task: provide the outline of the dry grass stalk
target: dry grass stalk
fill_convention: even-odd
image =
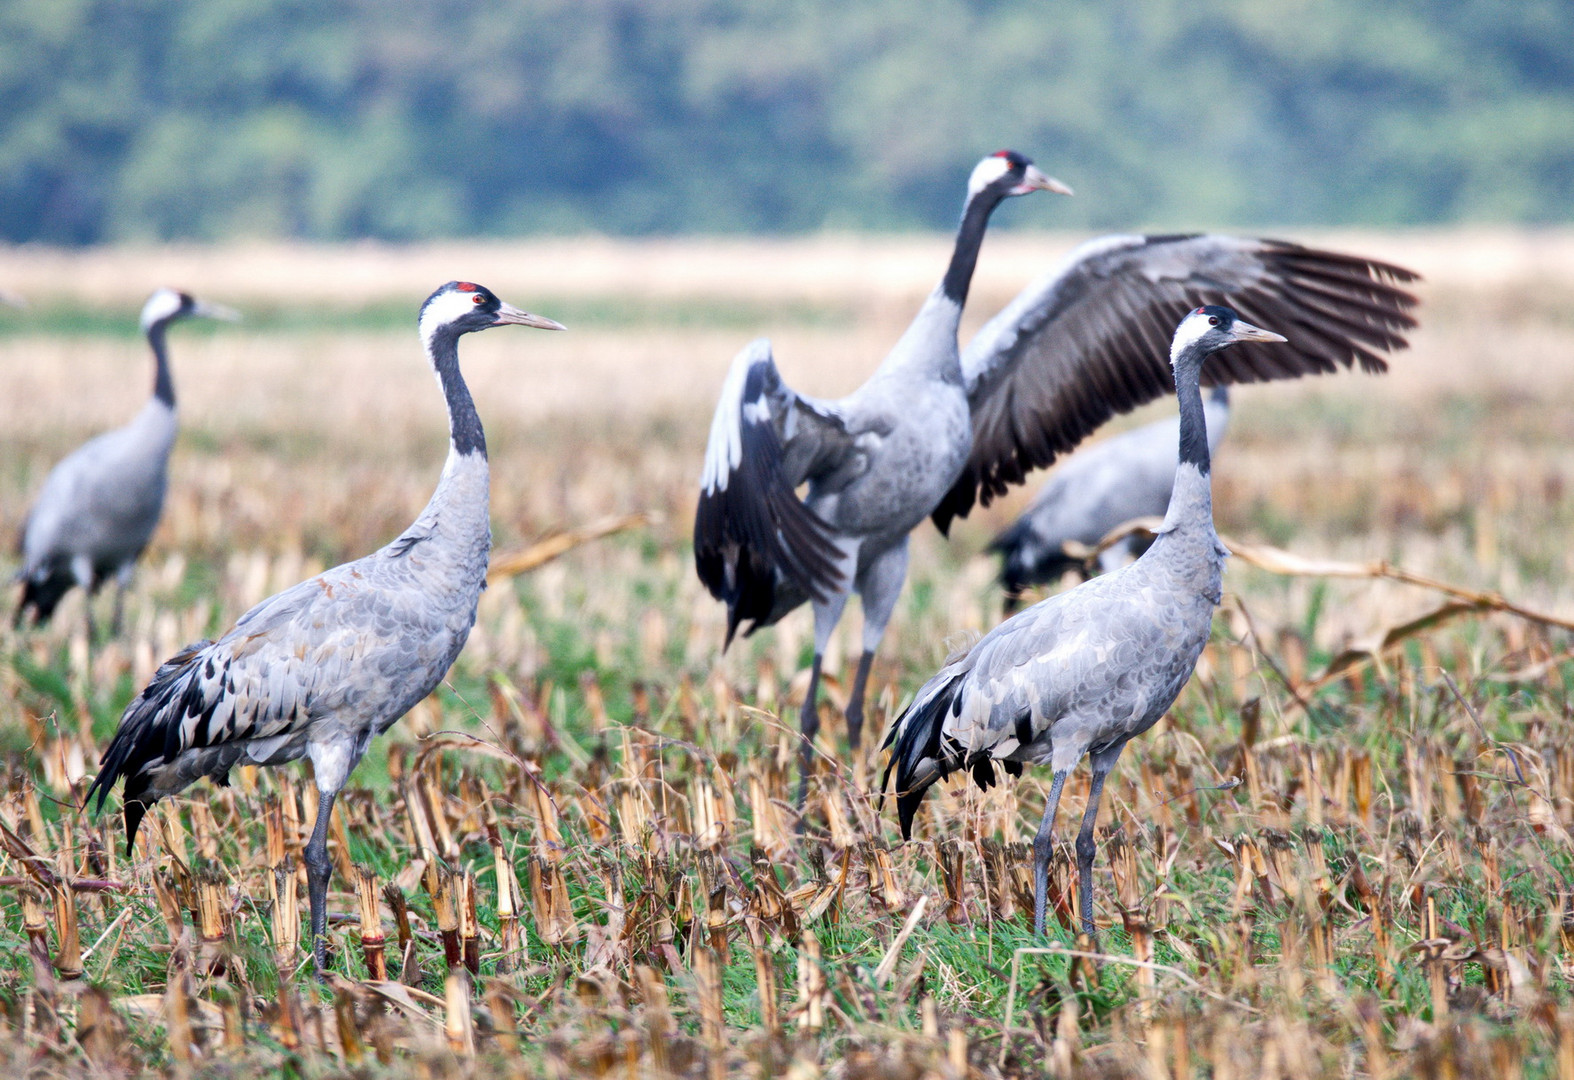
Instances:
[[[842,850],[853,846],[858,838],[849,820],[845,805],[839,785],[823,784],[819,790],[819,803],[824,813],[830,847]]]
[[[749,946],[754,965],[761,1023],[768,1036],[774,1038],[781,1033],[777,975],[774,958],[769,949],[760,922],[756,919],[747,919],[745,923]]]
[[[727,1074],[723,1028],[723,1013],[721,975],[716,953],[708,947],[703,946],[694,951],[692,971],[696,1010],[700,1017],[702,1038],[707,1050],[707,1073],[711,1080],[722,1080]]]
[[[188,1074],[195,1060],[193,1041],[193,1027],[190,1020],[189,1007],[190,999],[186,984],[187,976],[182,971],[169,980],[166,990],[164,1014],[167,1038],[171,1057],[175,1064],[177,1074]]]
[[[296,876],[293,857],[287,855],[267,878],[271,891],[271,920],[276,959],[281,973],[293,969],[299,952],[300,920]]]
[[[821,965],[821,951],[818,939],[812,932],[806,930],[801,937],[798,955],[798,1002],[793,1011],[800,1030],[812,1033],[820,1031],[824,1027],[826,1006],[829,998],[824,971]]]
[[[887,847],[879,839],[867,842],[864,849],[870,897],[888,912],[894,914],[901,912],[906,907],[907,899],[905,893],[897,881]]]
[[[659,972],[646,965],[635,965],[634,975],[643,1003],[643,1017],[647,1044],[651,1055],[652,1071],[656,1077],[663,1078],[672,1075],[670,1043],[677,1030],[670,1011],[666,985]]]
[[[521,891],[511,861],[501,843],[493,843],[494,870],[497,892],[496,908],[499,926],[499,956],[497,962],[497,974],[506,974],[515,970],[521,961],[528,958],[521,955],[522,942],[519,915],[522,899]]]
[[[129,1073],[131,1064],[125,1051],[127,1040],[126,1024],[114,1007],[108,994],[100,987],[88,987],[80,998],[76,1023],[76,1039],[90,1065],[105,1074]]]
[[[449,1048],[455,1055],[467,1060],[474,1058],[476,1050],[470,1000],[471,996],[471,981],[468,971],[451,967],[445,979],[445,1014],[444,1029]]]
[[[455,908],[453,876],[442,863],[434,861],[428,864],[422,880],[433,906],[434,916],[443,945],[446,969],[451,970],[463,963],[463,952],[459,934],[459,916]]]
[[[480,931],[477,903],[475,871],[467,868],[455,883],[461,945],[464,965],[472,975],[479,975],[480,951],[479,945]]]
[[[286,845],[283,812],[277,795],[269,795],[264,802],[263,818],[265,829],[265,858],[267,867],[271,870],[281,865],[286,855]]]
[[[359,937],[368,980],[384,982],[387,978],[387,971],[385,951],[386,940],[381,923],[379,900],[378,878],[372,870],[366,867],[358,867],[354,880],[356,885],[359,910]]]
[[[530,572],[562,556],[580,545],[644,525],[648,520],[645,514],[632,514],[619,517],[607,518],[582,527],[568,530],[543,538],[522,551],[494,556],[488,568],[488,583]]]
[[[791,832],[783,817],[783,807],[786,797],[786,779],[772,761],[758,761],[750,762],[748,769],[748,786],[752,823],[752,844],[773,858],[782,858],[791,849]]]
[[[153,875],[153,885],[160,912],[164,922],[171,946],[177,946],[187,933],[186,921],[175,880],[172,876],[155,871]]]
[[[46,968],[50,967],[51,959],[47,930],[48,922],[41,896],[31,886],[24,886],[18,890],[22,910],[23,926],[35,964],[41,964]]]
[[[514,1000],[509,985],[501,979],[491,979],[486,981],[485,998],[491,1022],[492,1038],[505,1056],[513,1057],[519,1053],[519,1043]]]
[[[696,847],[702,850],[715,850],[724,842],[725,834],[717,813],[715,792],[708,777],[703,774],[697,774],[691,777],[689,785],[689,799],[692,815],[692,840]]]
[[[961,841],[953,837],[942,840],[938,847],[939,863],[946,900],[945,918],[954,925],[969,921],[964,899],[965,883],[964,871],[966,849]]]
[[[219,976],[226,971],[229,963],[228,949],[229,925],[226,890],[223,881],[210,871],[205,871],[199,875],[196,888],[197,900],[197,915],[196,924],[200,941],[196,963],[196,971]]]
[[[559,866],[532,855],[528,860],[531,903],[538,935],[545,944],[555,947],[577,939],[579,935],[579,927],[574,918],[566,880]]]
[[[411,943],[413,935],[409,917],[407,901],[403,892],[395,883],[390,883],[382,889],[382,899],[387,904],[395,919],[398,951],[402,956]]]
[[[351,986],[341,981],[335,988],[333,1004],[335,1023],[341,1055],[345,1063],[352,1067],[360,1066],[366,1057],[361,1035],[361,1027],[356,1016],[355,1001]]]

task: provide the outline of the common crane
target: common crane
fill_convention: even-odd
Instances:
[[[1146,424],[1080,450],[1059,466],[1022,515],[989,545],[1002,556],[1001,576],[1007,615],[1014,611],[1025,588],[1057,580],[1066,570],[1084,570],[1083,561],[1065,552],[1066,541],[1092,547],[1118,526],[1137,518],[1163,515],[1167,510],[1176,468],[1174,449],[1178,435],[1177,417]],[[1220,383],[1203,402],[1210,454],[1216,454],[1228,424],[1230,410],[1228,389]],[[1146,542],[1133,535],[1102,552],[1098,558],[1099,572],[1106,572],[1141,554]]]
[[[1091,867],[1095,849],[1094,830],[1102,788],[1127,741],[1151,728],[1166,712],[1190,677],[1209,636],[1213,613],[1221,600],[1222,570],[1227,553],[1213,529],[1209,451],[1198,378],[1205,360],[1234,344],[1284,342],[1285,338],[1247,323],[1226,307],[1207,304],[1187,314],[1176,329],[1170,355],[1179,407],[1178,461],[1165,520],[1150,548],[1135,562],[1046,599],[1002,623],[928,681],[888,733],[884,746],[892,750],[881,789],[893,774],[903,837],[910,838],[913,817],[928,786],[952,772],[967,769],[982,788],[993,785],[997,760],[1011,775],[1020,775],[1023,764],[1050,764],[1053,782],[1034,842],[1035,931],[1043,933],[1053,824],[1066,777],[1086,753],[1092,764],[1091,788],[1076,845],[1082,930],[1093,935]]]
[[[307,866],[313,955],[319,971],[326,965],[326,891],[331,868],[326,842],[334,800],[374,736],[384,732],[437,686],[461,650],[474,623],[490,550],[488,459],[483,428],[458,365],[458,338],[466,333],[509,324],[561,331],[561,324],[502,303],[491,291],[470,282],[450,282],[433,293],[420,308],[419,331],[449,408],[449,450],[439,482],[423,513],[396,540],[369,556],[334,568],[257,604],[218,640],[190,644],[162,665],[125,712],[89,792],[101,810],[109,790],[122,778],[128,852],[147,808],[205,775],[222,784],[235,765],[277,765],[309,756],[321,800],[304,859]]]
[[[732,361],[710,429],[694,528],[696,570],[709,591],[728,606],[728,644],[742,623],[748,635],[809,600],[814,608],[815,653],[802,714],[804,798],[818,724],[817,691],[823,652],[852,591],[864,598],[862,650],[846,711],[850,744],[858,751],[869,669],[905,578],[909,532],[927,516],[941,529],[1072,447],[1111,416],[1166,394],[1173,388],[1167,367],[1155,360],[1168,342],[1167,322],[1201,303],[1230,302],[1246,315],[1283,325],[1297,335],[1297,345],[1276,354],[1246,345],[1210,372],[1210,382],[1234,383],[1298,377],[1354,365],[1375,373],[1387,369],[1378,352],[1402,348],[1415,297],[1397,286],[1417,276],[1392,264],[1282,242],[1212,235],[1112,236],[1089,242],[1015,299],[960,352],[956,333],[989,215],[1005,198],[1039,189],[1067,191],[1014,151],[1000,151],[974,167],[950,264],[914,320],[870,380],[848,397],[825,401],[797,393],[780,377],[767,340],[753,341]]]
[[[166,346],[166,332],[171,323],[190,316],[234,320],[240,316],[230,308],[200,301],[183,292],[161,287],[145,302],[139,322],[156,359],[153,396],[128,425],[93,438],[59,462],[49,474],[28,515],[20,537],[22,594],[13,622],[19,627],[30,614],[34,627],[48,622],[62,597],[75,585],[88,589],[87,624],[90,641],[95,634],[90,599],[112,575],[117,584],[111,633],[119,633],[125,593],[135,564],[151,538],[161,516],[166,491],[168,461],[177,431],[176,399]]]

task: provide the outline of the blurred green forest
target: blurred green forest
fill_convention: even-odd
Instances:
[[[249,236],[410,239],[592,230],[617,234],[937,227],[952,223],[970,163],[1002,145],[1020,149],[1079,190],[1032,223],[1080,228],[1568,221],[1574,211],[1574,8],[1558,0],[837,0],[749,3],[744,0],[0,0],[0,239],[60,243]]]

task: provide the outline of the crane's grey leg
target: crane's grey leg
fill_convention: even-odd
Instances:
[[[127,563],[118,570],[116,576],[116,589],[110,633],[111,637],[118,637],[122,630],[125,596],[133,574],[133,564]]]
[[[803,742],[801,752],[801,778],[797,802],[800,811],[806,803],[809,780],[814,764],[814,740],[819,730],[819,717],[817,705],[818,691],[824,651],[844,609],[848,596],[848,592],[840,592],[825,604],[813,603],[815,626],[815,647],[809,683],[801,714],[801,730]]]
[[[326,894],[332,867],[327,850],[327,840],[333,807],[337,792],[320,792],[318,813],[311,837],[303,852],[308,875],[308,884],[312,950],[316,968],[319,974],[325,973],[327,965],[326,916]]]
[[[836,538],[839,550],[838,572],[843,588],[824,602],[813,601],[815,645],[809,684],[802,709],[800,723],[803,742],[801,750],[801,776],[797,804],[800,811],[804,807],[814,760],[814,739],[819,729],[818,696],[819,683],[824,653],[844,610],[854,579],[861,540],[856,538]],[[799,828],[804,825],[800,817]]]
[[[1052,833],[1058,805],[1069,770],[1053,773],[1052,785],[1040,825],[1033,842],[1034,858],[1035,905],[1034,931],[1036,935],[1043,936],[1047,904],[1048,869],[1052,848]]]
[[[73,578],[84,593],[84,615],[87,640],[91,647],[97,636],[97,630],[92,608],[94,575],[91,561],[86,555],[79,555],[72,558],[71,567]]]
[[[898,544],[876,557],[859,575],[857,589],[862,598],[864,613],[862,636],[863,649],[846,712],[849,740],[852,750],[860,749],[866,689],[872,663],[904,584],[908,560],[908,538],[904,536]]]
[[[1102,791],[1107,776],[1114,766],[1125,744],[1123,740],[1117,744],[1089,754],[1092,772],[1089,796],[1076,843],[1076,851],[1078,862],[1078,892],[1082,931],[1091,938],[1095,935],[1092,899],[1092,865],[1096,849],[1095,828]]]

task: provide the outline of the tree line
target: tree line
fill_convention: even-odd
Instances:
[[[0,239],[72,244],[246,236],[403,239],[587,231],[625,234],[943,227],[953,222],[970,163],[1002,145],[1020,149],[1079,190],[1038,224],[1094,228],[1568,221],[1574,204],[1574,16],[1555,0],[942,0],[782,0],[466,0],[0,0]]]

